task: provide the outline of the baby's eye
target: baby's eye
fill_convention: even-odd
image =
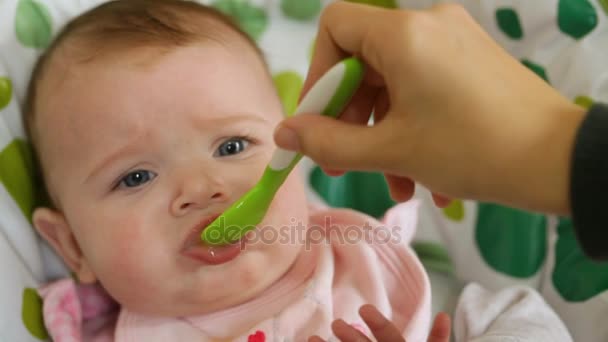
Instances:
[[[150,181],[157,176],[156,174],[150,171],[146,170],[138,170],[131,172],[125,176],[121,179],[118,185],[119,187],[123,187],[132,188],[137,187]]]
[[[237,137],[231,138],[220,145],[215,155],[221,156],[225,156],[232,155],[240,153],[245,150],[249,143],[248,139]]]

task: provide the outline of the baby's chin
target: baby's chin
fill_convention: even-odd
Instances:
[[[216,305],[207,307],[206,313],[217,311],[225,309],[248,302],[263,295],[265,291],[281,279],[291,268],[300,253],[303,249],[301,244],[281,244],[277,243],[245,251],[242,266],[237,274],[231,276],[230,283],[237,284],[232,289],[231,294],[224,298],[218,298]]]
[[[136,299],[120,301],[124,308],[137,313],[147,315],[171,317],[193,317],[218,312],[254,300],[259,297],[274,284],[291,268],[302,249],[302,244],[275,244],[245,249],[242,254],[230,263],[209,268],[205,266],[196,271],[200,274],[183,282],[189,284],[188,288],[174,289],[157,289],[156,293],[142,294]],[[164,291],[177,291],[177,295],[163,296]]]
[[[288,272],[302,250],[302,245],[298,244],[280,244],[264,246],[245,251],[238,271],[226,278],[228,288],[225,295],[219,296],[203,310],[193,313],[199,315],[224,310],[254,300],[262,295]],[[265,251],[264,247],[271,249]]]

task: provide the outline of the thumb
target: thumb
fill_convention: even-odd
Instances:
[[[276,144],[282,148],[299,152],[310,157],[320,166],[324,168],[346,170],[361,170],[374,171],[387,169],[396,162],[391,154],[389,139],[390,132],[382,132],[384,129],[381,124],[374,126],[368,126],[350,123],[318,115],[304,114],[284,120],[275,130],[274,137]]]

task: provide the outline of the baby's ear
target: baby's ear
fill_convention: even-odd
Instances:
[[[57,211],[47,208],[37,208],[33,214],[33,224],[39,233],[54,249],[63,259],[67,265],[77,276],[80,282],[85,283],[92,283],[96,281],[96,277],[89,266],[69,225],[63,214]]]

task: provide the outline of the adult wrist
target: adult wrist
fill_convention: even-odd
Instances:
[[[570,214],[569,193],[570,169],[573,148],[578,128],[584,116],[584,109],[560,97],[558,101],[553,100],[539,101],[544,106],[538,106],[543,110],[532,111],[528,109],[530,114],[520,122],[519,129],[515,129],[511,147],[502,149],[508,152],[506,159],[501,159],[505,169],[495,185],[500,191],[497,195],[496,202],[527,210],[564,215]]]

